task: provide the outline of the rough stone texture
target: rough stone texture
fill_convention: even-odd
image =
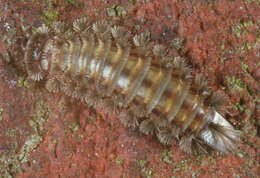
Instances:
[[[259,159],[260,149],[259,137],[260,133],[260,12],[260,0],[229,1],[223,0],[148,1],[102,1],[92,0],[88,1],[78,0],[51,1],[46,0],[16,1],[0,0],[0,58],[0,177],[55,177],[170,177],[256,177],[260,175]],[[222,113],[235,127],[243,131],[242,142],[236,152],[225,155],[215,153],[204,155],[187,155],[180,150],[177,143],[169,147],[163,147],[153,136],[146,136],[135,130],[125,128],[117,121],[117,115],[105,108],[90,108],[86,105],[59,94],[50,94],[39,84],[34,84],[27,81],[23,63],[22,40],[21,21],[19,17],[24,17],[24,25],[36,27],[43,23],[50,23],[55,20],[63,20],[70,24],[76,17],[88,16],[90,20],[101,19],[115,20],[125,24],[133,33],[146,30],[151,31],[153,40],[163,43],[171,48],[180,48],[180,52],[187,57],[194,70],[193,74],[201,72],[207,76],[212,90],[223,94],[227,97],[227,103]],[[5,52],[7,48],[11,57]],[[181,37],[185,39],[181,44]]]

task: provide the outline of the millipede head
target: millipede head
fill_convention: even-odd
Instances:
[[[45,75],[44,68],[46,68],[47,64],[47,61],[45,61],[41,62],[42,57],[43,55],[43,51],[42,47],[44,43],[47,38],[48,34],[50,33],[50,29],[44,24],[39,27],[36,30],[31,36],[27,42],[26,46],[24,59],[26,66],[27,72],[29,76],[29,78],[33,80],[34,81],[39,81],[43,79]],[[43,66],[40,65],[42,64]]]

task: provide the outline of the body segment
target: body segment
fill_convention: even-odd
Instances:
[[[194,145],[202,148],[212,148],[223,152],[227,152],[234,149],[235,143],[238,139],[238,132],[220,115],[215,110],[211,105],[205,102],[209,97],[209,93],[205,90],[198,83],[192,81],[184,61],[174,57],[164,55],[163,48],[159,45],[155,46],[152,54],[149,50],[148,45],[147,34],[135,35],[133,44],[129,40],[129,35],[120,27],[111,27],[107,24],[103,22],[98,22],[91,27],[81,27],[82,20],[74,24],[74,32],[68,35],[61,33],[50,33],[45,26],[38,29],[36,33],[32,36],[27,45],[25,60],[29,76],[34,80],[38,81],[43,78],[43,74],[47,77],[46,88],[52,92],[63,92],[68,95],[85,101],[90,104],[95,104],[96,100],[101,100],[108,99],[114,102],[121,112],[120,119],[125,125],[138,126],[142,132],[155,134],[162,143],[166,144],[170,143],[172,138],[177,138],[181,137],[181,147],[190,146],[184,151],[191,151]],[[176,61],[166,65],[162,64],[164,60],[171,58]],[[41,51],[37,55],[33,55],[36,47]],[[45,37],[43,41],[39,42],[37,35]],[[161,65],[154,65],[152,61],[161,61]],[[33,45],[34,42],[38,44],[37,46]],[[31,68],[35,66],[38,68]]]

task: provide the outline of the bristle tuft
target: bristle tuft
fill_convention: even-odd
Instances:
[[[54,93],[58,93],[60,91],[61,85],[60,81],[55,78],[52,78],[48,80],[47,81],[45,85],[46,89],[50,92]]]
[[[81,32],[89,28],[90,26],[88,22],[87,23],[87,18],[85,17],[80,18],[76,19],[73,23],[73,30],[77,32]]]
[[[186,60],[180,57],[175,57],[173,63],[173,68],[175,68],[179,70],[180,70],[180,73],[181,71],[180,77],[187,79],[191,78],[191,69],[187,63]]]
[[[158,58],[162,59],[166,57],[168,53],[168,51],[165,46],[161,45],[155,45],[153,49],[153,54],[154,54],[156,58]]]
[[[201,74],[197,74],[195,78],[195,82],[194,80],[196,87],[196,89],[198,93],[206,96],[210,95],[210,92],[207,90],[209,90],[208,86],[208,82],[206,78],[203,74],[199,73]]]
[[[80,84],[82,85],[76,87],[74,93],[73,91],[72,97],[73,97],[82,101],[87,97],[88,91],[89,90],[84,84]]]
[[[210,147],[204,142],[199,138],[198,138],[193,134],[188,134],[184,136],[183,136],[180,141],[180,149],[186,153],[192,154],[190,153],[197,154],[206,154],[213,150],[212,149],[211,147]]]
[[[117,26],[115,26],[111,28],[111,32],[114,39],[115,39],[117,44],[123,47],[126,47],[130,45],[129,42],[130,34],[125,28]]]
[[[31,71],[28,71],[29,77],[31,79],[34,81],[38,82],[39,81],[43,79],[45,75],[44,74],[44,73],[40,71],[41,72],[35,72],[35,73]]]
[[[170,128],[165,128],[167,129],[163,129],[159,131],[156,133],[157,137],[160,142],[161,143],[165,145],[169,145],[172,141],[172,133]]]
[[[214,108],[214,109],[218,111],[222,111],[223,110],[223,106],[224,106],[226,102],[226,97],[222,94],[218,93],[214,93],[210,96],[209,101],[209,105]]]
[[[107,21],[99,21],[95,23],[94,23],[92,28],[96,35],[97,35],[99,39],[103,40],[107,40],[111,38],[111,33],[110,26]]]
[[[66,33],[63,33],[62,37],[67,40],[72,39],[70,38],[74,37],[75,31],[71,30],[71,29],[68,30],[64,32]]]
[[[48,34],[50,31],[49,27],[45,24],[42,24],[41,26],[36,29],[36,32],[40,34]]]
[[[181,128],[175,125],[171,125],[171,135],[178,139],[179,139],[179,135],[181,131]]]
[[[92,92],[88,92],[87,91],[86,96],[84,99],[86,103],[90,106],[96,106],[96,104],[97,104],[99,99],[97,95],[96,95]]]
[[[156,126],[153,121],[152,119],[145,119],[147,120],[143,120],[141,123],[139,128],[141,132],[142,132],[147,135],[152,134],[155,132]]]
[[[133,114],[132,114],[128,111],[126,110],[124,110],[120,112],[119,117],[120,120],[122,124],[126,127],[132,127],[134,128],[138,126],[139,125],[139,121],[138,121],[137,117],[133,116]]]
[[[135,106],[130,107],[130,111],[134,114],[133,115],[140,118],[145,116],[146,115],[145,110],[145,106],[143,105],[137,105],[139,106],[133,105]]]
[[[51,28],[52,28],[55,34],[61,34],[65,32],[65,30],[66,32],[65,23],[60,21],[56,21],[51,24]]]
[[[135,46],[139,47],[143,47],[147,46],[150,40],[150,33],[148,30],[147,32],[141,33],[134,36],[133,41],[135,45]]]
[[[179,144],[182,151],[183,150],[185,152],[190,154],[191,152],[192,154],[192,140],[194,139],[193,135],[186,135],[182,137]]]
[[[70,82],[72,83],[65,83],[62,89],[63,89],[64,93],[68,96],[72,96],[76,87],[77,87],[77,84],[74,82]]]

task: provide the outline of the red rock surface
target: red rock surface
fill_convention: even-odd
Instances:
[[[50,1],[46,0],[30,1],[16,1],[0,0],[0,51],[2,59],[6,59],[5,49],[9,50],[12,62],[0,61],[0,177],[83,177],[109,177],[114,178],[123,177],[256,177],[260,175],[259,159],[260,149],[259,137],[260,133],[260,39],[260,4],[258,0],[232,1],[221,0],[175,1],[125,1],[101,1],[91,0],[86,2],[82,0]],[[91,19],[114,19],[126,24],[132,32],[147,30],[151,31],[153,40],[165,43],[168,47],[172,47],[174,38],[182,36],[185,40],[180,51],[183,55],[187,57],[194,70],[194,74],[201,72],[208,76],[211,90],[225,94],[228,102],[222,114],[238,129],[243,130],[242,142],[236,151],[227,155],[216,153],[194,156],[183,153],[176,144],[169,147],[163,147],[153,136],[145,136],[136,130],[125,128],[118,122],[117,115],[105,108],[90,108],[85,104],[73,100],[60,94],[56,95],[48,93],[40,84],[34,84],[27,81],[23,60],[23,53],[20,47],[22,43],[21,15],[24,19],[25,25],[37,27],[44,22],[48,23],[54,20],[63,20],[70,24],[77,17],[87,16]]]

